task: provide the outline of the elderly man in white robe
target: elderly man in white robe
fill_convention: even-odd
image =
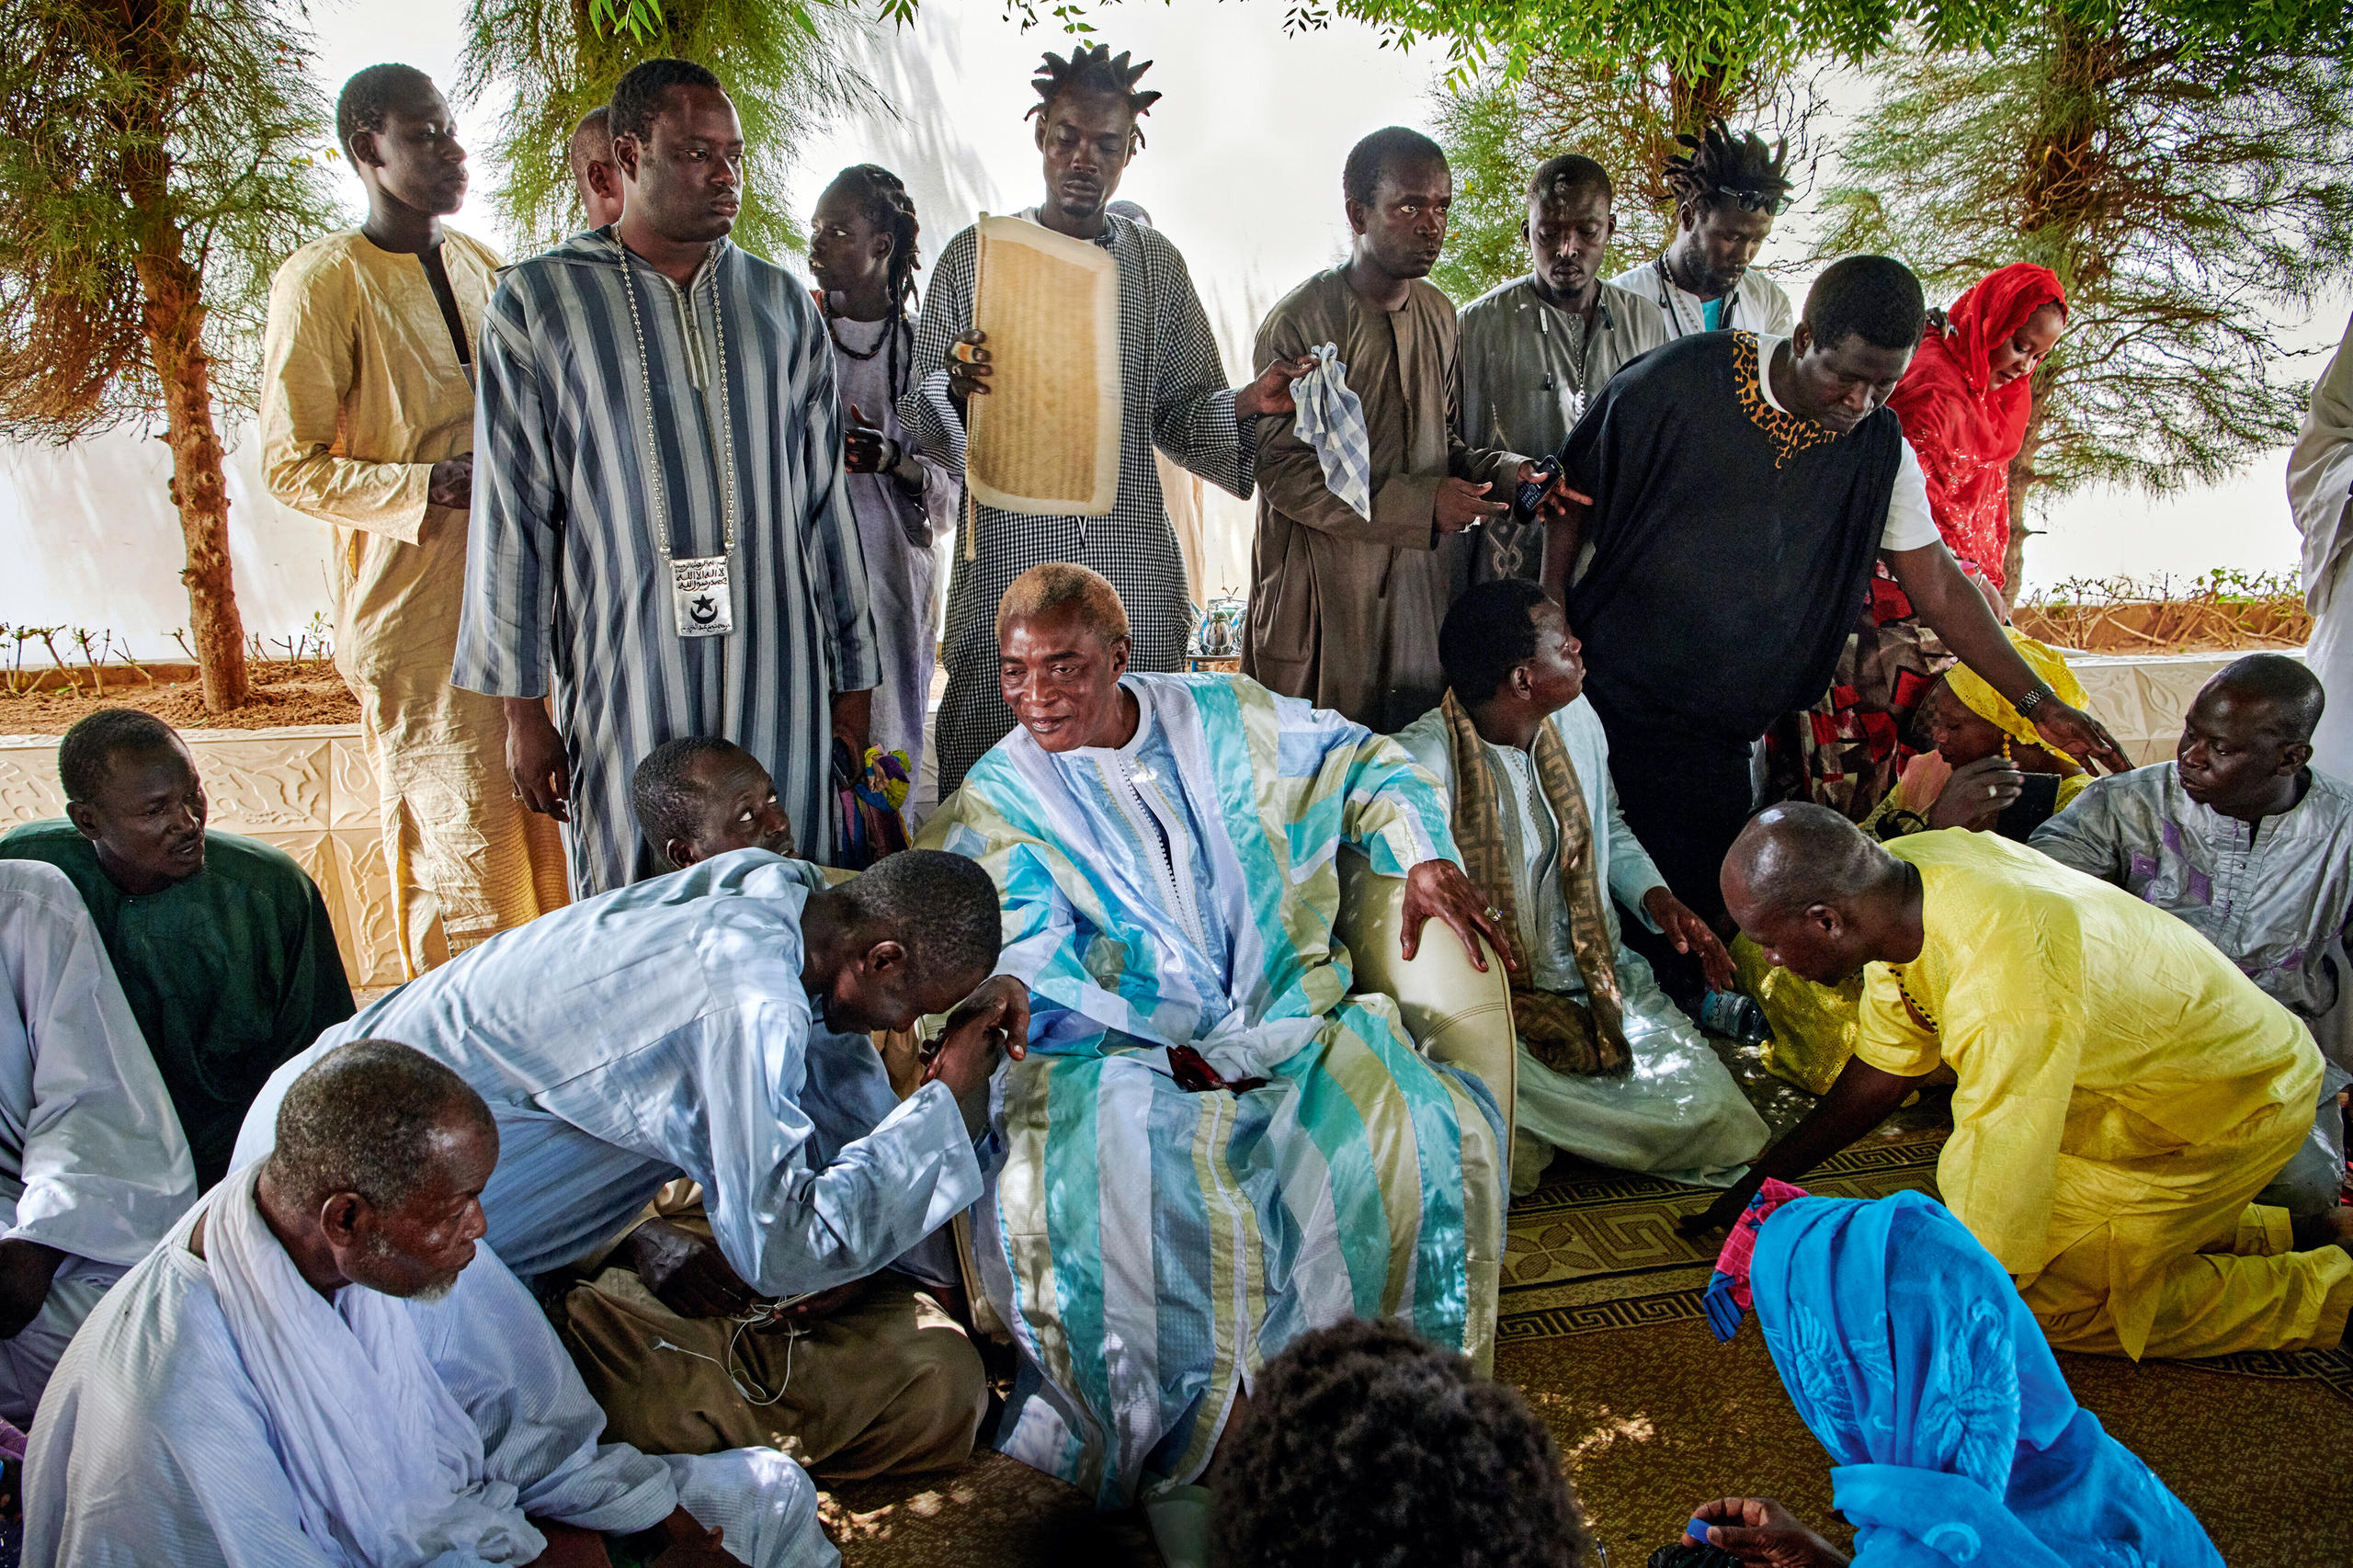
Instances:
[[[1605,1165],[1716,1187],[1736,1181],[1768,1140],[1768,1129],[1705,1040],[1659,988],[1647,962],[1623,946],[1612,896],[1681,952],[1697,952],[1715,985],[1731,983],[1731,959],[1708,924],[1677,898],[1622,817],[1608,765],[1608,743],[1598,716],[1582,695],[1580,647],[1558,606],[1529,580],[1506,577],[1475,586],[1454,605],[1441,627],[1438,651],[1449,687],[1442,702],[1395,737],[1449,791],[1451,828],[1466,870],[1516,936],[1523,961],[1512,983],[1519,1049],[1512,1191],[1533,1191],[1556,1148]]]
[[[0,861],[0,976],[6,976],[6,1005],[0,1005],[0,1420],[28,1426],[52,1371],[75,1333],[111,1285],[151,1249],[196,1198],[195,1168],[176,1115],[79,892],[56,868],[34,861]]]
[[[283,1097],[272,1156],[234,1172],[182,1221],[94,1313],[53,1378],[26,1463],[26,1560],[48,1565],[173,1564],[175,1568],[463,1568],[469,1564],[659,1562],[665,1568],[824,1568],[839,1560],[816,1524],[814,1486],[794,1464],[767,1449],[664,1460],[597,1440],[603,1420],[531,1298],[486,1248],[480,1199],[499,1157],[498,1128],[483,1100],[449,1070],[395,1042],[363,1040],[323,1057]]]

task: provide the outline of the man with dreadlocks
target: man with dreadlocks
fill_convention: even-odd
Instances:
[[[358,701],[363,735],[377,775],[394,941],[407,977],[565,902],[564,851],[555,825],[523,810],[505,777],[505,723],[496,700],[451,685],[468,545],[474,435],[474,343],[501,259],[488,245],[441,222],[460,207],[469,181],[449,105],[426,74],[405,64],[378,64],[354,74],[338,98],[338,138],[369,198],[367,222],[301,246],[273,278],[264,348],[261,417],[266,483],[277,501],[335,527],[338,595],[335,661]]]
[[[530,809],[567,823],[574,895],[585,898],[665,869],[633,822],[630,789],[633,764],[665,741],[690,733],[732,739],[761,761],[813,861],[835,854],[830,749],[837,738],[862,757],[880,667],[862,551],[846,488],[835,361],[816,303],[792,275],[731,244],[745,144],[733,103],[710,71],[681,59],[649,59],[622,76],[610,101],[609,125],[623,198],[620,218],[508,270],[483,320],[479,476],[453,678],[464,688],[504,699],[512,787]]]
[[[1786,176],[1786,142],[1768,145],[1753,132],[1734,135],[1721,121],[1709,123],[1701,135],[1677,137],[1687,152],[1667,161],[1664,175],[1677,202],[1677,233],[1663,255],[1614,278],[1615,285],[1641,296],[1659,312],[1668,338],[1736,327],[1765,335],[1787,336],[1798,316],[1786,293],[1751,265],[1789,199],[1793,184]]]
[[[881,679],[874,694],[870,744],[904,756],[910,778],[919,775],[928,695],[935,663],[934,539],[951,526],[961,477],[914,449],[896,412],[912,381],[915,328],[907,313],[919,260],[917,216],[900,177],[874,165],[860,165],[843,170],[822,194],[812,219],[809,260],[833,347],[846,418],[849,501],[858,527],[881,663]]]
[[[1066,61],[1049,52],[1036,79],[1036,143],[1043,156],[1045,200],[1019,215],[1053,232],[1097,244],[1114,257],[1119,278],[1122,414],[1120,482],[1113,511],[1107,517],[1034,517],[974,506],[951,581],[942,654],[949,674],[935,738],[938,790],[943,799],[1015,722],[999,691],[995,616],[1005,591],[1029,568],[1049,561],[1077,561],[1116,585],[1132,620],[1132,667],[1142,673],[1178,670],[1192,618],[1181,551],[1170,522],[1153,455],[1155,446],[1184,467],[1245,500],[1254,490],[1252,421],[1293,408],[1288,383],[1308,367],[1277,362],[1246,387],[1228,390],[1216,342],[1180,253],[1157,229],[1107,211],[1127,165],[1144,142],[1137,121],[1162,95],[1134,85],[1152,62],[1083,45]],[[995,366],[973,322],[977,229],[968,228],[949,242],[926,292],[915,346],[915,385],[899,410],[921,453],[962,473],[967,400],[987,392]]]

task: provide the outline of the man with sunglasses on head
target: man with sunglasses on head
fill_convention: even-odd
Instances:
[[[1638,295],[1657,309],[1669,339],[1734,327],[1768,335],[1787,336],[1797,321],[1797,312],[1780,288],[1751,267],[1793,188],[1785,173],[1786,145],[1768,145],[1753,132],[1734,136],[1722,122],[1711,122],[1700,136],[1679,136],[1687,153],[1668,160],[1664,174],[1677,199],[1677,233],[1665,253],[1613,279],[1616,286]]]

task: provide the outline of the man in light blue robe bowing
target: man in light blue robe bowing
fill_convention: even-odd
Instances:
[[[1003,892],[1006,946],[998,969],[1030,987],[1029,1057],[998,1079],[996,1131],[1004,1161],[973,1220],[980,1283],[1023,1353],[999,1448],[1118,1506],[1142,1494],[1167,1561],[1196,1562],[1206,1518],[1204,1475],[1259,1366],[1302,1332],[1350,1316],[1396,1316],[1440,1345],[1471,1349],[1494,1312],[1492,1277],[1473,1265],[1500,1247],[1499,1117],[1484,1085],[1419,1055],[1389,998],[1350,994],[1347,956],[1333,940],[1341,846],[1362,850],[1376,873],[1404,880],[1406,956],[1436,915],[1473,951],[1503,935],[1456,863],[1441,796],[1392,741],[1243,677],[1129,674],[1126,611],[1108,580],[1072,562],[1036,566],[1013,582],[997,613],[1002,690],[1020,726],[983,757],[925,829],[925,842],[975,857]]]
[[[498,1120],[502,1157],[483,1199],[490,1245],[526,1280],[582,1257],[616,1235],[666,1183],[684,1176],[701,1184],[725,1288],[746,1300],[795,1297],[862,1278],[896,1259],[981,1194],[973,1144],[1000,1035],[1027,1026],[1026,1000],[1011,982],[984,982],[998,955],[997,899],[988,881],[951,856],[900,854],[838,888],[812,889],[814,868],[749,848],[565,908],[497,937],[382,998],[277,1071],[249,1111],[233,1162],[239,1167],[268,1153],[278,1100],[309,1062],[347,1039],[395,1039],[455,1070],[490,1104]],[[919,1089],[829,1163],[812,1157],[816,1122],[801,1100],[815,1038],[913,1027],[920,1017],[953,1010],[945,1043]]]

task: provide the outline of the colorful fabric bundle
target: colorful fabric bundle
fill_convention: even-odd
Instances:
[[[908,834],[900,811],[910,792],[910,765],[905,752],[868,748],[862,769],[853,770],[847,744],[835,738],[834,760],[834,781],[841,809],[840,864],[849,869],[863,869],[883,858],[908,847]]]
[[[1808,1196],[1804,1189],[1768,1177],[1735,1222],[1722,1250],[1702,1302],[1712,1333],[1719,1342],[1731,1341],[1753,1302],[1749,1277],[1756,1233],[1763,1221],[1784,1203]]]

